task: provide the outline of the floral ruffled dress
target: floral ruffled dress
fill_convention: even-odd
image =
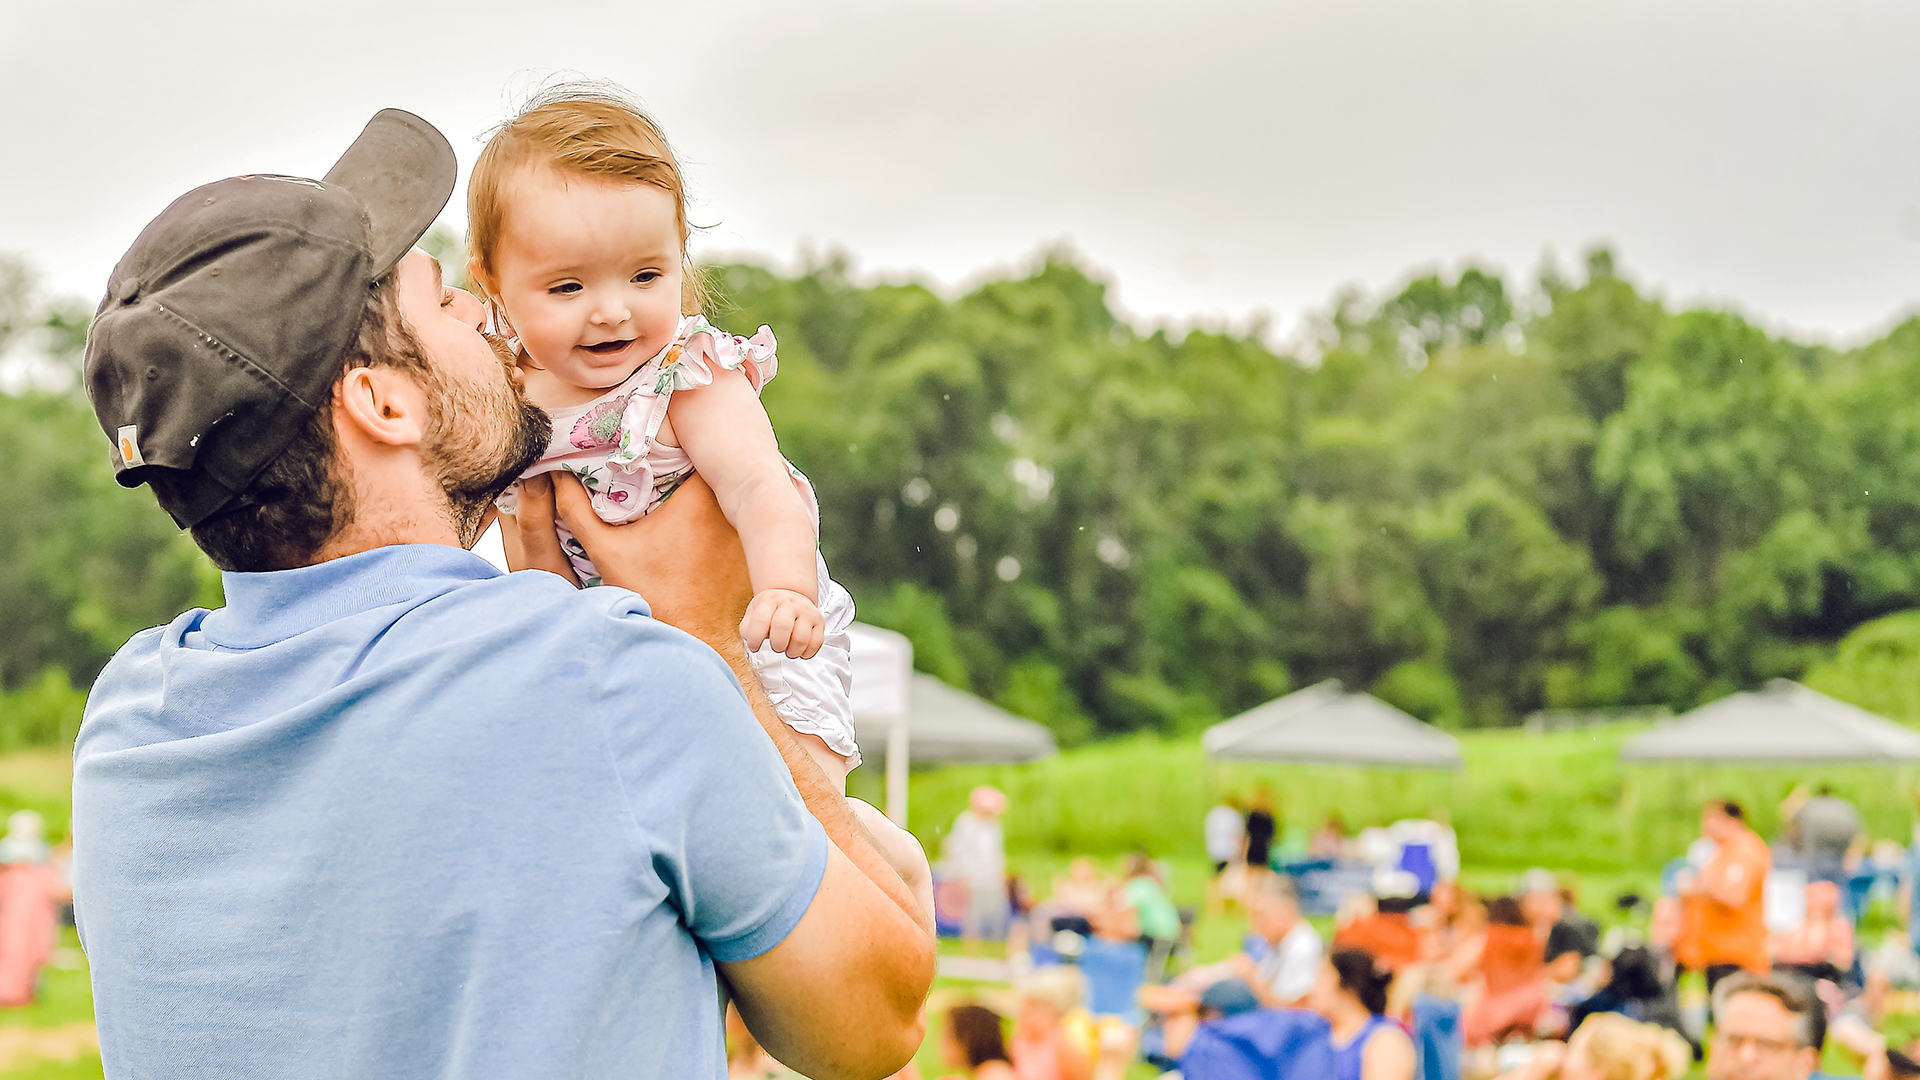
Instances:
[[[554,434],[545,453],[523,476],[564,470],[577,477],[589,493],[597,516],[612,525],[633,521],[667,499],[695,471],[692,460],[681,447],[667,445],[657,439],[674,392],[710,386],[717,371],[742,371],[757,393],[777,374],[776,340],[765,325],[751,339],[721,332],[696,314],[682,317],[674,341],[618,385],[583,405],[550,411]],[[845,589],[830,579],[824,560],[816,556],[820,607],[826,622],[826,642],[813,659],[793,660],[765,647],[749,656],[776,710],[792,728],[819,736],[852,767],[859,762],[849,699],[851,676],[849,627],[854,619],[854,604]],[[598,586],[601,580],[581,544],[561,525],[556,526],[562,546],[583,586]],[[809,481],[788,462],[787,469],[808,510],[817,535],[820,520],[817,499]],[[517,483],[497,500],[502,512],[516,512]]]

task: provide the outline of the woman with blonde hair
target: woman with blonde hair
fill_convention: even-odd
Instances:
[[[1636,1021],[1616,1013],[1599,1013],[1587,1018],[1567,1043],[1543,1043],[1526,1063],[1502,1076],[1499,1080],[1543,1080],[1556,1076],[1561,1080],[1673,1080],[1685,1074],[1692,1062],[1692,1051],[1683,1038],[1666,1028]]]

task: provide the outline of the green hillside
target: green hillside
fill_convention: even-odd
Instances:
[[[1311,828],[1334,810],[1354,829],[1407,817],[1433,817],[1450,822],[1458,833],[1463,864],[1486,868],[1544,866],[1595,872],[1637,871],[1664,863],[1697,835],[1697,807],[1706,797],[1732,797],[1750,808],[1757,829],[1769,837],[1777,830],[1779,802],[1796,782],[1828,782],[1858,806],[1873,837],[1908,839],[1914,774],[1908,771],[1853,767],[1789,769],[1622,765],[1617,755],[1622,742],[1646,727],[1640,724],[1613,724],[1581,730],[1539,734],[1516,730],[1471,731],[1460,735],[1466,766],[1460,773],[1330,767],[1221,765],[1207,763],[1196,738],[1168,739],[1145,734],[1081,747],[1032,765],[952,767],[913,775],[910,825],[931,851],[975,784],[992,783],[1010,796],[1005,830],[1010,853],[1109,855],[1142,848],[1159,857],[1202,859],[1200,819],[1220,797],[1268,782],[1278,797],[1283,824]],[[856,793],[872,790],[876,780],[855,775]]]

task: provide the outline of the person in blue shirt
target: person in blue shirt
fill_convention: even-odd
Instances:
[[[91,963],[102,1058],[108,1077],[723,1077],[722,994],[730,995],[756,1039],[784,1063],[814,1078],[886,1076],[919,1047],[934,954],[926,916],[765,701],[700,639],[658,620],[642,592],[665,599],[696,634],[734,643],[746,582],[739,549],[709,491],[691,482],[641,525],[577,532],[612,587],[583,590],[537,569],[504,575],[468,551],[494,498],[546,441],[546,426],[482,333],[479,303],[441,283],[437,263],[413,246],[443,207],[455,180],[452,148],[425,120],[392,109],[379,114],[324,179],[241,176],[190,191],[147,227],[115,269],[89,337],[84,375],[122,485],[144,485],[222,570],[226,604],[134,635],[96,680],[74,753],[76,920]],[[545,495],[564,518],[585,504],[566,487]]]

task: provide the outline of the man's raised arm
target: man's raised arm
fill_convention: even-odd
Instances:
[[[564,567],[553,529],[552,507],[585,547],[604,581],[642,594],[656,618],[698,637],[726,659],[742,683],[755,715],[780,752],[808,809],[821,822],[832,845],[825,877],[808,913],[784,942],[754,960],[721,965],[749,1027],[776,1058],[810,1076],[884,1076],[898,1069],[920,1045],[924,1024],[919,1011],[934,974],[932,933],[909,889],[880,854],[839,793],[774,712],[750,666],[738,630],[750,593],[743,549],[708,487],[696,474],[640,522],[615,527],[598,520],[583,489],[570,477],[550,486],[546,475],[522,480],[519,518],[502,526],[518,530],[507,546],[516,566]]]

